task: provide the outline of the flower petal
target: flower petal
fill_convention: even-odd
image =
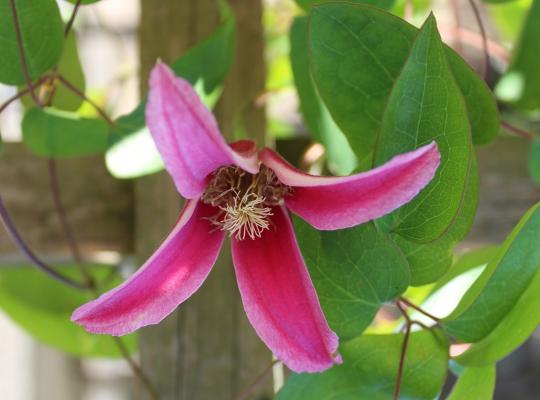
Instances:
[[[259,156],[262,162],[275,172],[281,182],[294,188],[293,194],[285,199],[287,207],[316,228],[322,230],[331,230],[347,228],[381,217],[413,199],[433,178],[440,162],[440,155],[436,143],[433,142],[414,151],[398,155],[382,166],[369,171],[345,177],[326,177],[309,175],[294,168],[276,153],[269,149],[262,150]]]
[[[159,323],[181,303],[193,294],[202,284],[215,262],[224,239],[224,233],[220,231],[213,231],[213,226],[206,218],[211,216],[216,210],[196,200],[189,200],[186,205],[178,221],[172,231],[159,248],[141,268],[128,280],[118,287],[104,294],[98,298],[78,308],[72,315],[72,320],[92,333],[104,333],[118,336],[129,333],[143,326]]]
[[[317,296],[298,247],[287,211],[281,207],[275,207],[272,219],[272,228],[264,232],[261,238],[238,240],[232,238],[232,254],[243,304],[249,320],[259,336],[272,351],[281,360],[294,372],[313,372],[322,371],[341,361],[341,357],[335,354],[338,347],[338,337],[329,327],[322,312]]]
[[[190,84],[181,78],[177,77],[169,67],[159,61],[152,71],[150,79],[150,88],[146,112],[146,120],[152,136],[168,170],[173,179],[180,194],[186,198],[196,198],[204,191],[206,183],[206,177],[220,166],[233,164],[251,173],[256,173],[258,169],[256,154],[237,153],[229,147],[220,133],[216,122],[212,114],[202,103]]]

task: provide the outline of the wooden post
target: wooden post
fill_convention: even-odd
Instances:
[[[141,332],[141,352],[143,368],[158,389],[162,399],[204,400],[213,399],[232,399],[263,369],[271,362],[271,354],[257,337],[246,318],[240,300],[232,266],[229,247],[227,242],[208,280],[198,292],[158,326],[145,328]],[[261,21],[262,7],[259,1],[247,0],[235,0],[230,2],[236,14],[238,23],[237,56],[233,70],[226,83],[222,99],[215,109],[218,120],[228,139],[232,138],[233,120],[238,114],[246,129],[256,133],[254,137],[261,145],[264,141],[264,110],[255,107],[254,100],[264,89],[264,77],[263,38]],[[220,20],[217,0],[141,0],[140,48],[142,92],[146,91],[148,74],[158,57],[165,61],[170,61],[180,56],[184,51],[214,31]],[[136,184],[135,195],[136,219],[135,246],[140,259],[146,258],[161,242],[175,221],[180,207],[180,199],[168,175],[163,173],[141,179]],[[270,376],[257,387],[249,399],[268,399],[272,397],[271,377]]]

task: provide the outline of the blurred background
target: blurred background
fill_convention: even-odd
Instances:
[[[197,42],[211,34],[221,20],[215,0],[103,0],[81,7],[74,25],[79,56],[86,82],[86,94],[114,118],[134,110],[146,88],[146,75],[158,56],[167,61],[179,57]],[[134,353],[137,360],[141,359],[149,376],[183,398],[216,398],[206,386],[222,387],[222,393],[238,393],[271,358],[250,329],[240,308],[235,286],[222,264],[221,268],[184,309],[167,319],[161,327],[144,329],[140,338],[145,350]],[[255,131],[267,143],[274,143],[291,162],[308,164],[316,170],[325,150],[313,143],[300,115],[289,58],[289,29],[294,16],[301,12],[292,0],[236,1],[230,2],[238,22],[238,55],[215,111],[226,135],[233,137],[241,130]],[[136,267],[135,259],[142,259],[152,251],[175,220],[180,202],[167,176],[161,173],[132,180],[116,179],[101,155],[57,161],[64,206],[85,263],[105,265],[117,276],[128,276]],[[36,340],[35,327],[23,326],[12,314],[17,306],[17,293],[10,293],[10,282],[0,275],[0,338],[0,400],[104,400],[144,398],[129,366],[120,358],[94,357],[81,358],[60,349],[68,328],[71,303],[55,309],[39,307],[40,295],[61,296],[59,287],[28,283],[28,292],[36,291],[34,313],[26,310],[25,319],[52,326],[50,334]],[[36,253],[51,263],[70,265],[74,262],[51,196],[47,160],[33,155],[20,144],[24,105],[17,100],[0,115],[0,127],[5,146],[0,157],[0,187],[6,206],[24,239]],[[444,41],[458,51],[493,86],[509,63],[509,54],[517,38],[531,0],[518,0],[502,4],[478,3],[489,39],[490,65],[485,72],[482,37],[468,0],[398,0],[392,11],[419,26],[432,8]],[[527,157],[530,145],[525,139],[504,131],[493,143],[478,149],[481,189],[480,204],[474,227],[458,251],[501,242],[527,209],[540,199],[540,188],[531,178]],[[496,399],[540,399],[540,340],[538,333],[499,366]],[[29,264],[2,230],[0,234],[0,270]],[[540,114],[529,113],[526,118],[503,108],[503,117],[533,131],[540,127]],[[231,310],[236,317],[217,330],[202,319],[219,321],[224,310]],[[507,82],[496,87],[498,97],[511,96],[519,83]],[[253,398],[263,399],[271,397],[271,374]],[[206,362],[205,355],[226,349],[232,357]],[[16,94],[16,88],[0,85],[0,103]],[[73,4],[58,0],[64,18],[71,16]],[[332,173],[350,173],[352,168],[329,164]],[[241,365],[223,377],[222,364]],[[163,369],[172,358],[178,358],[175,369]],[[280,371],[274,371],[274,381],[279,383]],[[185,339],[178,339],[177,332],[184,332]],[[96,114],[89,106],[88,115]]]

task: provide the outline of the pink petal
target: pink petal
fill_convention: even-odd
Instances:
[[[440,155],[436,143],[433,142],[414,151],[398,155],[382,166],[369,171],[345,177],[325,177],[309,175],[294,168],[276,153],[269,149],[262,150],[259,156],[262,162],[275,172],[281,182],[294,188],[293,194],[285,199],[287,206],[295,213],[319,230],[333,230],[351,227],[383,216],[413,199],[433,178],[440,162]]]
[[[149,95],[146,110],[146,120],[153,138],[169,173],[172,177],[180,194],[186,198],[196,198],[204,191],[206,183],[206,177],[219,167],[234,164],[251,173],[255,173],[259,170],[256,154],[238,153],[234,151],[229,147],[220,133],[216,122],[212,114],[201,102],[198,96],[189,83],[181,78],[177,77],[169,67],[158,61],[151,74]]]
[[[215,214],[215,209],[196,200],[189,200],[186,205],[178,221],[169,235],[150,259],[128,280],[118,287],[104,294],[98,298],[78,308],[72,315],[72,320],[92,333],[104,333],[118,336],[129,333],[143,326],[159,323],[181,303],[193,294],[202,284],[215,262],[224,239],[224,232],[216,231],[206,218]]]
[[[264,232],[262,237],[254,240],[246,239],[242,241],[232,239],[232,254],[243,304],[249,320],[259,336],[272,351],[281,360],[294,372],[315,372],[322,371],[341,361],[341,357],[335,354],[338,347],[338,337],[329,327],[322,312],[318,299],[297,244],[288,214],[284,208],[276,207],[272,219],[272,228]]]

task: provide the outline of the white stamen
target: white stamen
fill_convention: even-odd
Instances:
[[[252,240],[257,237],[261,237],[263,231],[269,228],[268,216],[273,215],[271,208],[264,206],[264,198],[259,196],[255,193],[247,191],[241,199],[235,198],[232,205],[228,204],[220,209],[226,213],[221,224],[221,230],[226,230],[238,240],[244,240],[247,234]]]

